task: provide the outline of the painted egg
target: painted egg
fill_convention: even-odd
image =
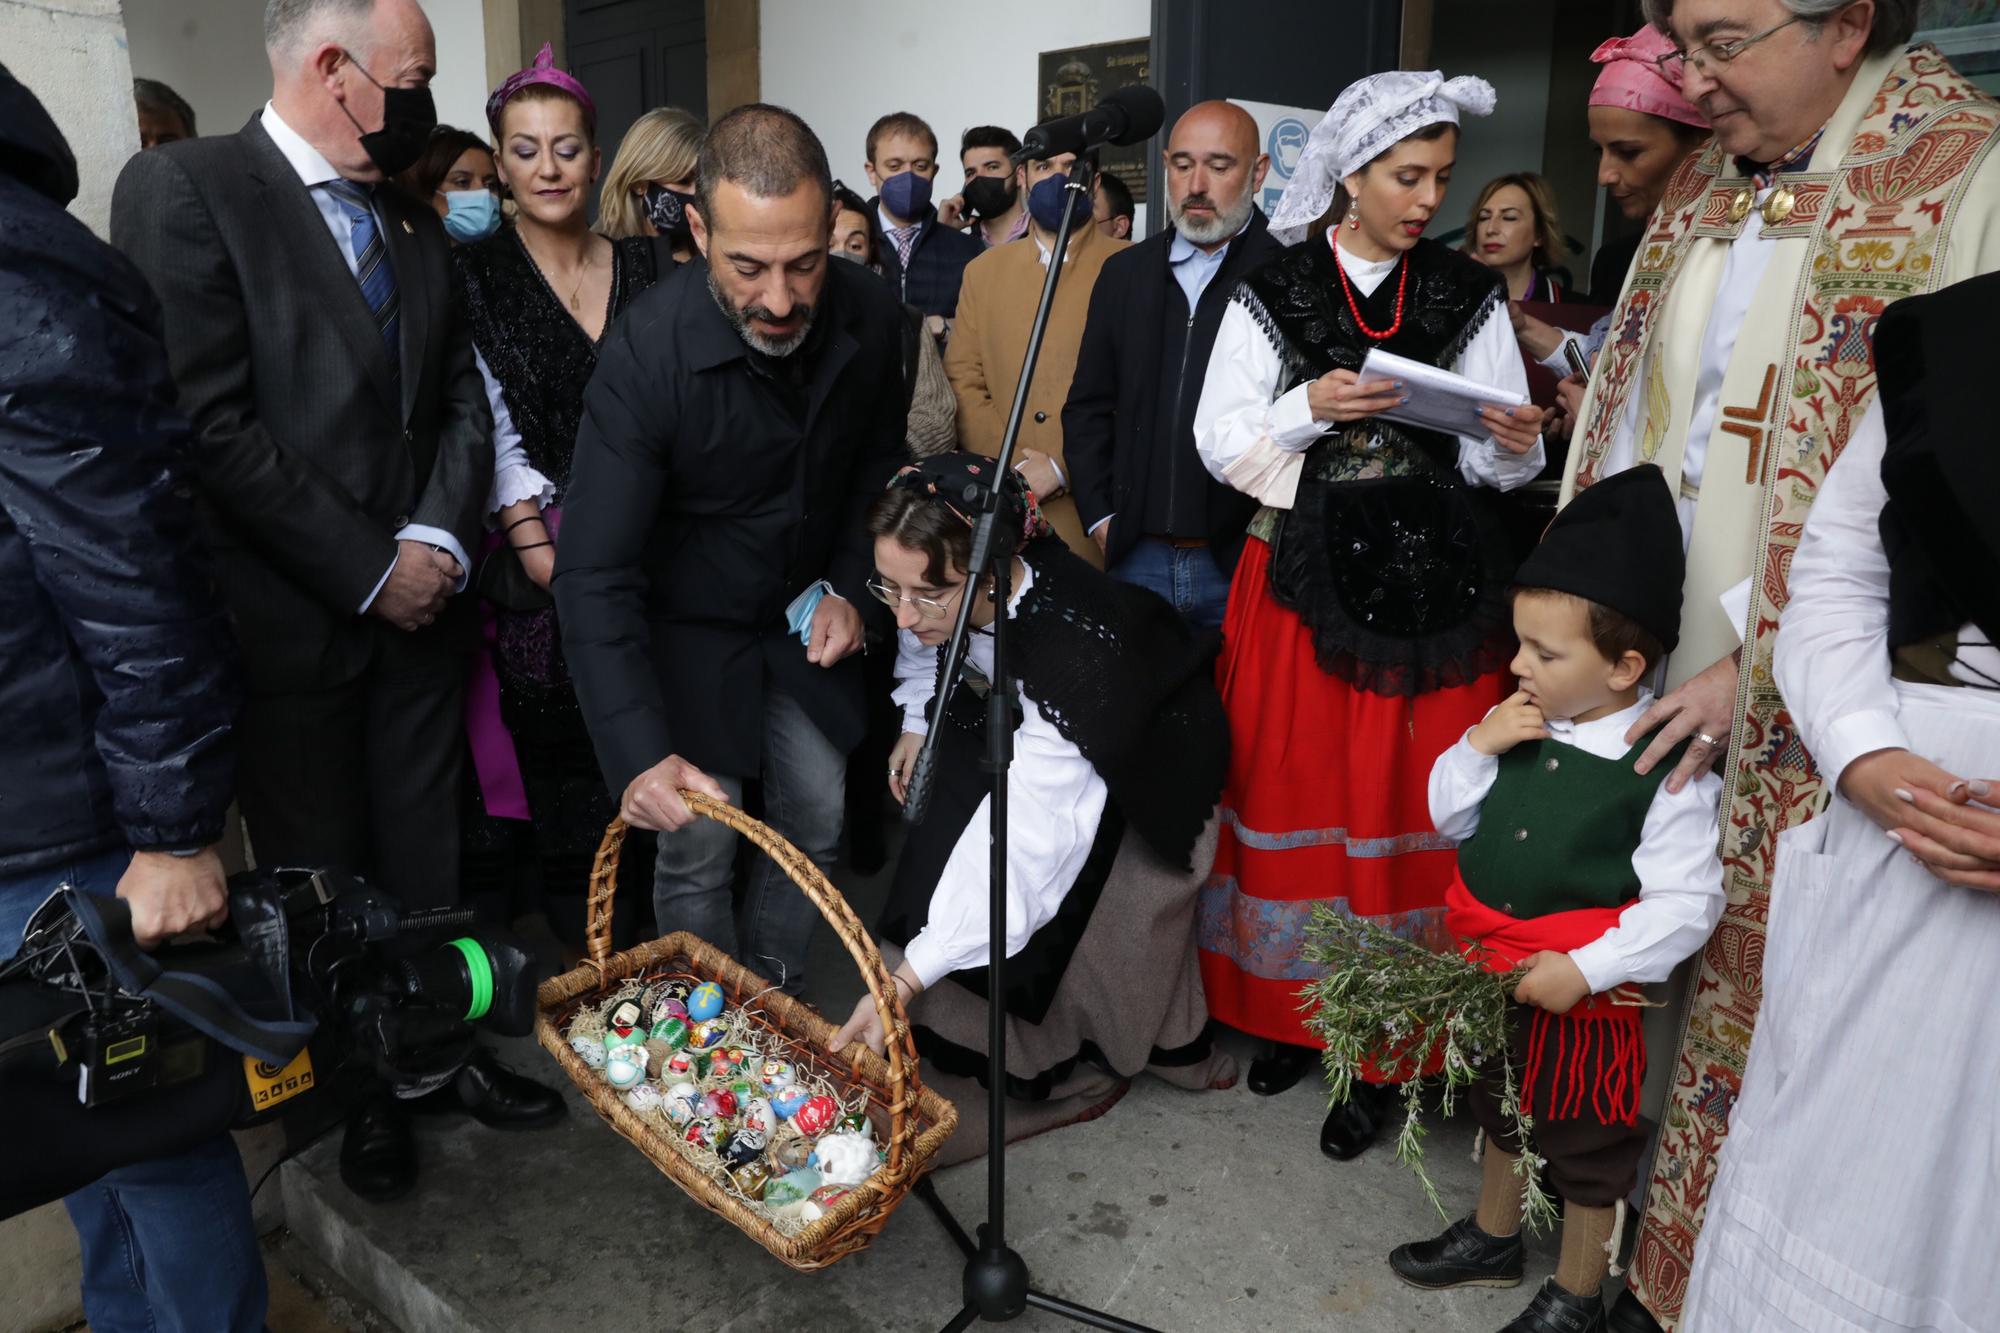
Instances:
[[[580,1035],[572,1038],[570,1044],[571,1048],[582,1061],[593,1070],[601,1070],[606,1062],[607,1054],[606,1049],[601,1040],[595,1037]]]
[[[693,1083],[681,1082],[675,1084],[666,1091],[664,1105],[667,1118],[678,1127],[685,1127],[696,1117],[700,1094]]]
[[[656,991],[661,997],[676,999],[685,1003],[695,983],[685,978],[671,978],[656,985]]]
[[[636,1112],[644,1114],[654,1111],[663,1105],[664,1095],[657,1085],[649,1082],[641,1082],[622,1094],[621,1099],[626,1106]]]
[[[724,997],[721,987],[713,981],[707,981],[694,988],[687,997],[686,1005],[689,1016],[697,1022],[704,1022],[714,1019],[723,1011]]]
[[[819,1189],[823,1183],[818,1173],[808,1168],[802,1168],[788,1172],[769,1181],[763,1192],[764,1203],[776,1206],[799,1203],[810,1197],[814,1190]]]
[[[724,1140],[727,1131],[721,1121],[709,1116],[703,1116],[694,1120],[686,1126],[683,1135],[686,1142],[710,1150],[716,1150]]]
[[[698,1105],[699,1114],[727,1119],[736,1115],[737,1101],[734,1093],[725,1088],[711,1091],[702,1096]]]
[[[730,1174],[739,1190],[752,1199],[760,1199],[765,1186],[771,1178],[770,1169],[761,1159],[730,1167]]]
[[[726,1163],[735,1166],[746,1165],[761,1160],[766,1144],[764,1136],[747,1130],[737,1130],[725,1140],[720,1152]]]
[[[726,1075],[746,1079],[750,1078],[749,1067],[755,1053],[738,1046],[731,1046],[714,1051],[710,1058],[718,1075]]]
[[[781,1119],[790,1120],[812,1095],[807,1090],[795,1084],[786,1086],[770,1098],[774,1111]]]
[[[854,1111],[842,1116],[838,1122],[841,1129],[850,1132],[872,1136],[873,1129],[871,1123],[865,1113],[858,1111]]]
[[[608,1057],[604,1070],[605,1078],[613,1087],[622,1091],[638,1085],[645,1078],[644,1048],[620,1048]],[[627,1051],[639,1058],[627,1058]]]
[[[852,1191],[843,1186],[823,1185],[798,1206],[798,1216],[807,1223],[817,1221],[840,1199]]]
[[[876,1169],[879,1160],[872,1139],[858,1133],[840,1132],[822,1137],[815,1146],[809,1165],[818,1170],[827,1184],[852,1186],[861,1183]]]
[[[720,1022],[702,1021],[695,1024],[690,1033],[689,1045],[697,1050],[708,1051],[718,1046],[726,1039],[727,1033],[725,1027]]]
[[[740,1108],[753,1099],[759,1099],[757,1086],[748,1080],[742,1079],[736,1079],[726,1085],[736,1097]]]
[[[686,1049],[681,1049],[670,1055],[661,1067],[662,1076],[683,1079],[699,1077],[696,1068],[697,1054]]]
[[[809,1163],[813,1144],[786,1124],[773,1137],[766,1156],[775,1171],[780,1173],[803,1168]]]
[[[840,1114],[839,1106],[831,1097],[823,1095],[809,1096],[794,1112],[791,1118],[795,1120],[801,1132],[809,1137],[817,1138],[831,1128]]]
[[[649,1035],[643,1028],[635,1026],[627,1029],[607,1028],[601,1041],[606,1050],[612,1050],[628,1045],[644,1044]]]
[[[685,1023],[690,1021],[685,1002],[681,999],[667,998],[657,1004],[654,1010],[654,1020],[655,1026],[669,1019],[678,1019]]]
[[[746,1129],[754,1129],[768,1137],[777,1130],[778,1120],[768,1100],[761,1097],[751,1096],[746,1098],[740,1097],[740,1123]]]
[[[668,1017],[659,1023],[652,1029],[651,1036],[653,1040],[660,1042],[677,1051],[688,1044],[690,1032],[688,1024],[679,1018]]]
[[[779,1093],[794,1082],[796,1076],[794,1068],[790,1063],[777,1059],[766,1059],[762,1063],[758,1073],[758,1081],[767,1095]]]

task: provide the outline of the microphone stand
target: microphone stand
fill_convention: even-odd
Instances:
[[[1005,1242],[1006,1122],[1006,1012],[1005,1003],[1008,771],[1013,751],[1012,686],[1005,655],[1012,557],[1020,535],[999,523],[999,487],[1012,461],[1036,365],[1074,225],[1074,205],[1063,213],[992,478],[985,486],[970,486],[961,500],[976,512],[967,584],[940,670],[936,714],[913,768],[904,808],[904,821],[914,825],[925,817],[945,706],[961,678],[966,663],[975,588],[983,573],[991,575],[996,613],[992,627],[994,662],[987,702],[987,767],[994,775],[990,811],[989,1019],[988,1046],[989,1141],[987,1218],[974,1242],[924,1177],[915,1189],[967,1256],[962,1283],[964,1306],[944,1327],[944,1333],[959,1333],[976,1321],[1006,1322],[1034,1307],[1092,1327],[1126,1333],[1157,1333],[1147,1327],[1032,1289],[1025,1261]],[[1068,197],[1092,200],[1096,174],[1095,151],[1079,153],[1068,177]]]

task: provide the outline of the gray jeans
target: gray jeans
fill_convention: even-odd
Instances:
[[[754,971],[796,995],[804,980],[807,950],[819,911],[770,858],[755,850],[740,915],[741,931],[733,899],[735,860],[741,840],[733,830],[712,820],[700,818],[683,830],[659,834],[653,902],[662,935],[684,929],[733,954]],[[826,872],[835,860],[843,822],[846,756],[833,746],[792,697],[776,690],[767,691],[762,766],[765,821]],[[734,805],[742,802],[744,778],[710,773]]]

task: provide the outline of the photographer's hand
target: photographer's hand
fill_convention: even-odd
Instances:
[[[166,939],[198,929],[213,929],[227,920],[228,904],[223,866],[213,845],[190,857],[178,857],[163,852],[136,851],[116,888],[117,896],[128,901],[134,939],[142,949],[151,949]]]

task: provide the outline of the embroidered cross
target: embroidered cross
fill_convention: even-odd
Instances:
[[[1759,482],[1764,468],[1766,452],[1763,423],[1769,411],[1777,366],[1773,363],[1767,366],[1759,399],[1754,407],[1724,407],[1721,431],[1742,437],[1747,441],[1746,482],[1752,484]]]

